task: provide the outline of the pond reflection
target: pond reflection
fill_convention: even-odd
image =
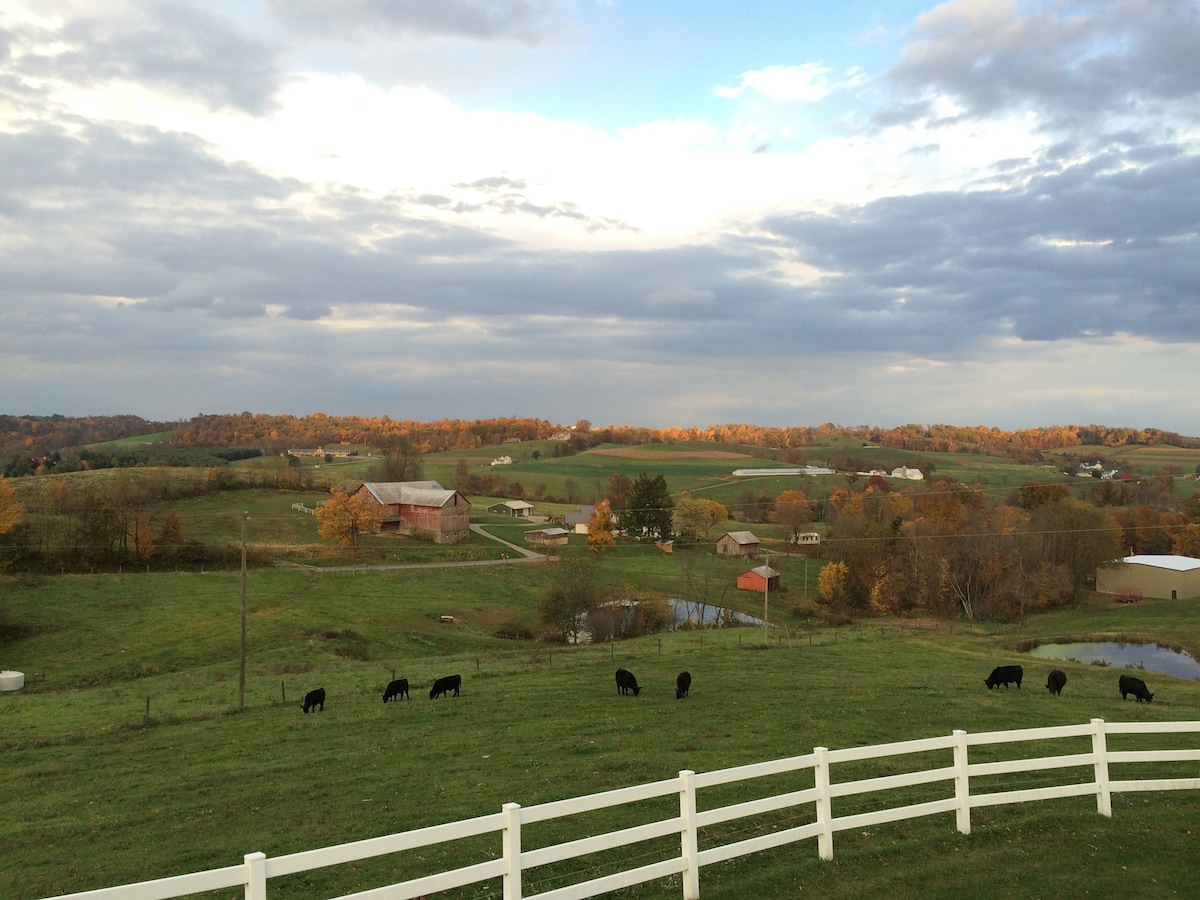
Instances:
[[[675,630],[682,627],[728,627],[759,626],[763,624],[763,618],[726,607],[701,601],[691,601],[680,598],[666,598],[674,613],[671,630]]]
[[[1200,663],[1189,654],[1153,643],[1093,642],[1076,642],[1072,643],[1048,643],[1039,645],[1027,652],[1031,657],[1075,661],[1088,664],[1106,664],[1115,668],[1135,668],[1200,681]]]

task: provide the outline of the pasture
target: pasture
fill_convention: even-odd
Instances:
[[[355,560],[349,550],[319,536],[317,519],[293,508],[296,503],[311,509],[328,498],[327,492],[250,489],[207,494],[174,502],[166,509],[180,517],[185,537],[211,544],[238,545],[243,512],[247,513],[247,540],[259,553],[275,561],[323,565],[397,565],[428,562],[497,559],[510,550],[474,533],[468,543],[460,545],[437,545],[423,539],[394,534],[364,535]],[[525,547],[523,532],[538,526],[526,519],[490,514],[485,510],[499,498],[471,495],[472,521],[502,539]],[[750,529],[774,550],[783,550],[787,527],[761,523],[749,525],[728,520],[714,525],[709,534],[712,542],[730,530]],[[663,555],[651,547],[634,543],[623,543],[610,552],[620,556]],[[534,515],[549,516],[578,511],[579,505],[534,503]],[[586,535],[570,535],[569,547],[586,548]],[[665,573],[677,569],[677,564],[668,559],[661,562]],[[748,564],[730,562],[744,570]],[[752,564],[761,565],[761,555]],[[810,573],[815,582],[816,568]],[[236,563],[236,553],[229,558]],[[540,547],[527,547],[540,552]]]
[[[621,473],[632,480],[643,472],[664,476],[672,493],[689,492],[693,497],[718,500],[732,512],[741,511],[756,519],[757,509],[746,510],[746,503],[774,497],[786,490],[801,490],[812,500],[826,500],[834,490],[852,485],[862,491],[867,478],[857,475],[732,475],[737,468],[787,467],[762,449],[719,444],[657,444],[632,447],[607,444],[569,457],[554,457],[542,449],[538,459],[532,458],[530,446],[519,444],[468,453],[454,451],[426,456],[422,461],[423,476],[452,485],[458,460],[466,458],[470,475],[494,475],[504,487],[519,482],[536,515],[551,515],[572,510],[605,494],[610,476]],[[804,450],[808,464],[820,464],[845,454],[890,468],[902,462],[913,466],[922,461],[934,463],[934,477],[951,477],[1000,501],[1025,483],[1068,483],[1056,469],[1019,464],[1015,460],[961,453],[918,453],[871,447],[862,448],[831,438],[829,446],[819,445]],[[785,530],[758,522],[728,521],[715,526],[708,535],[712,541],[727,531],[749,528],[765,540],[783,540]],[[491,466],[489,461],[502,453],[513,457],[512,465]],[[547,503],[534,498],[547,495],[560,501],[574,497],[575,503]],[[919,483],[890,479],[895,488],[917,488]],[[472,496],[472,502],[483,507],[497,498]]]
[[[826,499],[833,490],[855,484],[860,491],[866,478],[846,475],[771,475],[733,476],[735,468],[789,467],[768,450],[730,445],[689,444],[605,445],[567,457],[554,457],[542,449],[538,459],[532,459],[530,448],[520,444],[502,448],[486,448],[482,456],[451,451],[422,458],[424,476],[450,484],[459,458],[468,460],[471,475],[493,474],[506,485],[518,481],[530,497],[540,484],[544,492],[561,499],[572,495],[585,502],[605,493],[608,479],[617,472],[635,480],[642,471],[663,475],[673,493],[689,491],[693,496],[716,499],[732,509],[743,502],[745,494],[775,496],[785,490],[801,490],[812,499]],[[848,456],[889,469],[902,464],[933,463],[933,477],[950,477],[999,499],[1025,483],[1064,482],[1062,474],[1052,467],[1024,465],[1010,459],[963,453],[923,453],[875,447],[862,447],[831,439],[830,444],[803,448],[807,464],[819,465]],[[513,457],[512,465],[491,466],[489,461],[502,453]],[[895,487],[912,486],[911,482],[891,479]]]
[[[568,647],[495,637],[505,619],[530,617],[548,577],[545,565],[386,570],[340,577],[282,568],[250,575],[246,710],[237,712],[240,583],[236,574],[154,574],[9,580],[0,596],[8,620],[21,626],[19,637],[0,646],[0,664],[27,673],[26,689],[0,696],[0,809],[6,810],[0,897],[39,897],[236,863],[248,852],[288,853],[494,812],[506,801],[531,804],[670,777],[683,768],[704,771],[809,752],[946,734],[1085,722],[1093,716],[1114,720],[1200,720],[1200,683],[1144,673],[1157,698],[1151,705],[1119,700],[1116,670],[1065,662],[1069,682],[1060,698],[1043,688],[1050,664],[1021,657],[1019,642],[1085,634],[1119,634],[1200,649],[1200,610],[1161,600],[1119,607],[1100,601],[1032,618],[1021,627],[879,620],[831,631],[796,622],[773,630],[766,648],[760,628],[681,632],[600,646]],[[840,837],[835,860],[822,863],[808,843],[703,870],[703,897],[825,895],[918,897],[1079,895],[1081,871],[1091,896],[1188,894],[1199,874],[1200,797],[1179,793],[1117,796],[1111,821],[1098,816],[1090,800],[1057,801],[980,811],[972,835],[959,835],[950,816],[900,823]],[[271,884],[271,896],[303,898],[339,895],[482,858],[487,848],[469,842],[284,878]],[[1025,664],[1025,688],[987,691],[982,679],[1001,662]],[[750,835],[796,824],[787,810],[730,825]],[[463,676],[462,696],[429,701],[432,680],[451,673]],[[612,676],[618,665],[634,671],[643,689],[639,697],[618,695]],[[381,703],[392,673],[411,682],[413,700]],[[622,893],[631,897],[678,897],[678,882],[669,881]],[[301,713],[302,694],[320,685],[329,693],[324,712]],[[526,887],[549,890],[568,873],[551,865]],[[674,700],[674,677],[683,668],[695,676],[689,698]],[[598,872],[643,861],[610,855],[593,861]],[[628,578],[627,559],[605,560],[608,579]],[[597,813],[589,826],[614,827],[608,813]],[[494,886],[453,896],[497,896]]]

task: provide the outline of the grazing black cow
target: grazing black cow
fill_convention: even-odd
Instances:
[[[687,698],[692,678],[689,672],[684,671],[679,673],[676,680],[676,698],[680,699]]]
[[[392,680],[388,685],[383,695],[383,702],[385,703],[392,699],[410,699],[409,692],[409,686],[407,678]]]
[[[454,697],[460,696],[461,675],[456,674],[454,675],[441,677],[436,680],[430,692],[429,696],[431,700],[443,695],[447,695],[452,689]]]
[[[1053,695],[1061,695],[1062,688],[1065,686],[1067,679],[1065,673],[1058,669],[1054,669],[1049,674],[1047,680],[1047,689]]]
[[[640,694],[640,688],[634,675],[630,672],[620,667],[615,674],[615,678],[618,691],[622,694],[628,694],[631,690],[635,696]]]
[[[1143,701],[1150,702],[1153,700],[1154,694],[1148,691],[1146,684],[1142,679],[1126,675],[1121,675],[1119,679],[1119,691],[1123,700],[1127,699],[1128,693],[1134,695],[1138,703]]]
[[[311,708],[315,711],[318,707],[322,712],[326,696],[325,689],[322,687],[309,692],[306,694],[302,707],[306,715]]]
[[[1023,677],[1023,668],[1018,665],[996,666],[985,682],[989,690],[1002,684],[1007,688],[1010,683],[1015,683],[1019,690]]]

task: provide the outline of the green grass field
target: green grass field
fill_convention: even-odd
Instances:
[[[7,581],[0,598],[7,621],[23,626],[19,638],[0,645],[0,665],[27,673],[25,689],[0,696],[0,808],[6,812],[0,897],[39,897],[239,863],[252,850],[278,855],[494,812],[511,800],[527,805],[671,777],[683,768],[704,771],[805,753],[818,745],[839,748],[947,734],[955,728],[983,731],[1108,720],[1200,720],[1200,683],[1146,673],[1155,703],[1120,702],[1114,670],[1065,662],[1069,685],[1057,699],[1043,689],[1048,662],[1027,660],[1024,690],[988,691],[981,682],[995,663],[1020,662],[1019,642],[1085,634],[1170,641],[1195,653],[1200,647],[1200,610],[1158,600],[1121,608],[1101,601],[1036,617],[1018,627],[879,621],[828,631],[780,614],[765,649],[760,628],[681,632],[609,645],[577,648],[498,639],[493,633],[509,619],[532,620],[548,567],[526,565],[391,570],[338,577],[293,569],[261,569],[250,574],[246,709],[237,713],[240,579],[234,574],[83,576]],[[826,895],[838,897],[1184,896],[1192,892],[1199,870],[1200,796],[1176,793],[1117,795],[1111,821],[1096,814],[1093,800],[1052,801],[975,811],[972,835],[959,835],[950,814],[838,835],[834,861],[820,862],[813,841],[701,870],[703,897]],[[470,841],[270,881],[270,896],[303,898],[339,895],[484,859],[492,844]],[[527,873],[528,892],[647,861],[645,854],[672,852],[668,841]],[[669,815],[669,803],[529,828],[526,843],[566,839],[630,824],[626,816]],[[656,551],[605,556],[604,580],[670,583],[677,562]],[[721,842],[797,824],[796,810],[718,827]],[[434,677],[462,673],[463,696],[431,703],[425,694]],[[379,696],[393,672],[413,682],[413,701],[383,705]],[[618,664],[634,670],[644,688],[640,697],[618,696],[611,675]],[[321,684],[329,692],[325,712],[301,714],[302,693]],[[621,892],[628,897],[680,897],[677,880]],[[672,679],[684,667],[695,677],[690,699],[675,701]],[[728,787],[705,799],[710,806],[749,798]],[[798,786],[781,779],[753,787],[757,797]],[[1053,776],[1034,771],[1013,787],[1037,787]],[[496,897],[491,883],[450,896]],[[871,809],[869,798],[858,798],[838,815]]]
[[[853,747],[950,733],[1115,720],[1200,720],[1200,683],[1148,673],[1154,704],[1121,703],[1115,687],[1118,673],[1100,666],[1027,660],[1024,690],[988,692],[981,681],[995,664],[1021,661],[1026,642],[1085,637],[1156,641],[1200,655],[1200,608],[1160,600],[1119,607],[1099,598],[1011,626],[874,620],[829,630],[792,611],[814,597],[820,559],[770,554],[785,589],[769,597],[772,629],[679,632],[591,648],[506,640],[496,634],[539,630],[537,605],[552,572],[544,562],[323,573],[308,567],[497,562],[507,549],[478,535],[454,548],[396,536],[367,537],[358,556],[317,537],[315,519],[290,507],[325,500],[326,492],[255,489],[210,494],[173,503],[188,539],[237,548],[245,511],[248,541],[262,560],[249,574],[246,709],[237,713],[240,584],[235,556],[206,572],[12,578],[0,583],[0,619],[19,628],[0,648],[0,667],[27,673],[24,690],[0,695],[0,806],[7,829],[0,846],[0,897],[41,897],[238,863],[248,851],[278,855],[494,812],[510,800],[527,805],[671,777],[683,768],[704,771],[806,753],[816,746]],[[976,810],[972,835],[958,835],[951,814],[838,835],[834,861],[820,862],[813,841],[706,868],[701,873],[702,897],[826,895],[836,897],[1187,896],[1200,873],[1200,798],[1189,792],[1117,795],[1111,820],[1096,815],[1094,801],[1078,799]],[[817,498],[847,484],[845,476],[733,478],[732,469],[770,464],[733,446],[651,445],[552,458],[550,445],[528,444],[426,457],[424,475],[450,485],[460,455],[473,469],[562,496],[571,482],[585,501],[615,472],[664,474],[671,488],[735,504],[742,494],[798,487]],[[761,562],[661,551],[649,543],[622,543],[602,556],[598,577],[607,589],[627,585],[685,598],[702,588],[713,602],[761,615],[764,597],[732,588],[737,573]],[[495,848],[484,842],[463,843],[270,881],[271,897],[303,898],[339,895],[485,859]],[[1028,481],[1061,479],[1055,470],[965,454],[910,454],[937,462],[937,472],[1002,493]],[[527,873],[529,893],[648,861],[673,851],[667,841]],[[631,824],[625,811],[529,828],[527,842],[564,840]],[[797,825],[807,813],[791,811],[722,825],[710,839],[724,842]],[[306,471],[345,485],[364,479],[372,459],[302,461]],[[493,498],[472,497],[476,522],[515,544],[530,525],[481,512]],[[431,703],[425,693],[434,678],[452,671],[464,676],[463,697]],[[617,696],[611,674],[618,664],[634,670],[645,689],[639,698]],[[379,696],[393,673],[413,682],[412,702],[383,705]],[[298,706],[304,691],[320,685],[330,694],[325,712],[304,716]],[[748,528],[776,549],[781,527],[729,521],[709,534]],[[619,896],[678,897],[678,881],[669,879]],[[1052,664],[1069,673],[1063,697],[1050,697],[1042,685]],[[696,676],[691,698],[675,702],[672,679],[684,667]],[[834,441],[826,452],[868,458],[872,449]],[[710,807],[749,798],[731,787],[704,799]],[[1027,773],[1015,788],[1052,784],[1052,774]],[[758,797],[798,786],[783,779],[756,787]],[[449,896],[496,897],[493,883]],[[268,470],[287,461],[261,458],[236,465]],[[534,513],[550,516],[576,505],[539,503]],[[670,809],[648,804],[634,815],[671,816]],[[487,466],[501,452],[519,460],[511,466]],[[104,471],[63,476],[76,479],[120,477]],[[860,797],[839,815],[873,808]],[[170,470],[170,477],[202,478],[195,470]],[[886,760],[863,774],[890,774]]]
[[[547,449],[522,444],[472,451],[451,451],[422,458],[423,476],[450,485],[459,459],[466,459],[471,475],[495,475],[503,485],[519,482],[529,500],[540,487],[541,493],[561,499],[574,495],[583,503],[606,493],[609,477],[619,473],[633,479],[645,471],[663,475],[673,493],[688,491],[694,496],[719,500],[732,510],[739,507],[748,491],[755,499],[764,494],[772,498],[785,490],[801,490],[812,499],[827,498],[834,489],[845,489],[849,483],[845,475],[771,475],[733,476],[734,469],[786,466],[784,462],[753,456],[748,448],[729,445],[658,444],[634,447],[604,446],[567,457],[553,457]],[[810,464],[822,464],[829,458],[847,454],[893,466],[900,463],[934,462],[934,477],[949,477],[981,490],[999,500],[1026,483],[1063,482],[1063,475],[1053,468],[1020,464],[1010,459],[953,453],[921,453],[840,445],[813,448],[806,453]],[[490,461],[503,453],[515,459],[511,465],[491,466]],[[559,505],[535,502],[535,513],[544,515]],[[336,470],[339,478],[364,471],[343,466]],[[853,479],[860,491],[866,478]],[[540,449],[540,459],[531,458],[532,449]],[[898,488],[912,483],[891,480]]]

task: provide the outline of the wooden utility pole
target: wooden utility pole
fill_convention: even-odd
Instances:
[[[769,577],[770,570],[769,563],[769,552],[764,548],[764,571],[763,575],[764,579],[764,596],[763,633],[764,647],[768,646],[768,617]]]
[[[238,710],[243,711],[244,707],[246,672],[246,634],[247,600],[247,527],[248,512],[244,510],[241,525],[241,554],[240,655],[238,703]]]

